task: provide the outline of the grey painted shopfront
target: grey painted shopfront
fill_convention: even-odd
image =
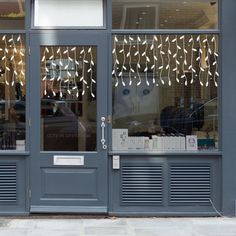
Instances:
[[[37,213],[75,213],[132,216],[216,216],[221,214],[227,216],[235,216],[236,194],[236,160],[234,156],[236,145],[236,108],[233,103],[236,98],[235,61],[236,49],[235,42],[236,2],[232,0],[205,1],[201,0],[153,0],[147,1],[129,0],[125,1],[109,0],[64,1],[48,0],[8,0],[0,2],[0,189],[0,215],[27,215]]]

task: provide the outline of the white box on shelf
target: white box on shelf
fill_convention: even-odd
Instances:
[[[128,150],[128,129],[112,129],[112,146],[113,150]]]
[[[198,149],[197,136],[195,135],[187,135],[186,138],[186,150],[195,151],[199,150]]]
[[[185,145],[186,145],[185,137],[181,136],[180,137],[180,149],[181,151],[185,151],[186,149]]]
[[[168,149],[169,151],[173,151],[174,147],[175,149],[174,143],[173,136],[168,136],[168,140],[167,138],[168,144]]]
[[[25,151],[25,140],[16,140],[16,150],[21,151]]]
[[[144,137],[144,148],[145,150],[149,150],[149,140],[150,142],[149,137]]]
[[[135,137],[136,139],[136,149],[140,149],[143,150],[144,149],[144,145],[145,137]]]
[[[181,150],[181,146],[180,145],[181,140],[179,136],[176,136],[175,139],[175,150],[177,151]]]
[[[156,135],[152,135],[152,148],[153,150],[157,150],[158,148],[158,136]]]
[[[163,144],[163,149],[161,150],[168,151],[170,148],[170,141],[168,136],[162,136],[164,137],[160,137],[162,138],[162,144],[163,142],[162,146]]]
[[[151,139],[149,139],[149,148],[147,149],[152,150],[153,150],[153,140]]]
[[[163,137],[159,136],[157,138],[157,150],[159,151],[163,151],[164,150],[163,143]]]
[[[135,138],[136,137],[128,137],[128,149],[133,150],[135,150],[136,149]]]
[[[175,151],[176,149],[176,137],[172,136],[170,138],[171,144],[171,148],[170,146],[171,151]]]

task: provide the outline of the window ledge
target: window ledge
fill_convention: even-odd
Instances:
[[[141,151],[133,150],[131,151],[111,151],[110,150],[109,155],[121,155],[138,156],[144,155],[151,156],[191,156],[220,156],[222,155],[222,151],[192,151],[168,152],[147,151],[139,150]]]
[[[12,150],[3,150],[1,151],[0,152],[0,157],[3,156],[15,156],[13,157],[18,156],[29,156],[30,154],[30,152],[28,151],[20,151],[14,150],[16,151]]]

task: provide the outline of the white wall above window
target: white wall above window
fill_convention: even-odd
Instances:
[[[34,26],[39,27],[103,27],[103,0],[35,0],[34,9]]]

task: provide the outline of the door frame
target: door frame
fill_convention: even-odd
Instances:
[[[30,150],[31,155],[30,166],[30,183],[31,195],[30,212],[63,212],[104,213],[108,213],[108,149],[103,149],[101,141],[101,116],[106,118],[105,138],[107,147],[108,141],[108,129],[107,125],[108,109],[108,56],[108,34],[104,31],[66,31],[35,31],[30,33],[30,118],[31,123],[30,134],[31,139]],[[40,108],[41,104],[40,91],[40,46],[58,46],[96,46],[97,48],[97,126],[97,151],[93,152],[67,152],[63,151],[57,152],[40,151],[41,142],[40,131]],[[54,195],[52,189],[48,192],[51,186],[43,186],[57,176],[66,176],[68,173],[76,176],[88,176],[80,183],[82,188],[88,188],[89,182],[85,179],[90,179],[90,183],[94,183],[93,189],[97,190],[90,197],[83,193],[79,194],[78,190],[76,194],[61,194],[58,185],[57,190]],[[54,166],[53,161],[54,155],[67,156],[84,156],[84,166]],[[66,181],[62,186],[66,186]],[[87,190],[92,191],[91,188]]]

